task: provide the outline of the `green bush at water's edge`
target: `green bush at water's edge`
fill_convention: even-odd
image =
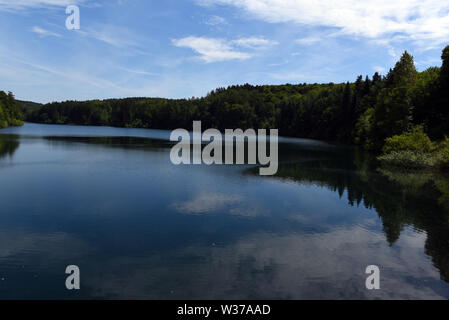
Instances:
[[[378,158],[382,163],[395,166],[407,168],[449,168],[449,140],[447,137],[441,142],[433,142],[424,131],[423,126],[415,126],[410,131],[386,139],[383,149],[383,155],[379,156]]]

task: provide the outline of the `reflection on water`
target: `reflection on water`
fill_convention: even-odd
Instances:
[[[277,176],[281,178],[325,187],[337,193],[342,197],[346,195],[349,205],[358,206],[362,204],[369,209],[373,208],[381,219],[387,241],[391,245],[398,241],[405,228],[412,227],[417,231],[425,232],[427,236],[425,247],[426,253],[431,257],[435,266],[439,269],[442,279],[449,282],[449,177],[438,172],[406,172],[396,171],[380,168],[376,171],[365,170],[370,167],[366,162],[354,161],[357,170],[342,170],[341,166],[326,159],[322,161],[311,161],[306,163],[281,165]]]
[[[257,168],[250,166],[173,166],[169,160],[170,144],[166,139],[168,132],[109,128],[27,125],[0,131],[0,298],[74,298],[201,299],[300,299],[449,298],[449,179],[441,173],[406,173],[379,168],[369,155],[346,148],[339,148],[307,140],[285,140],[280,147],[280,164],[277,177],[259,177]],[[65,291],[65,267],[70,264],[79,265],[82,276],[80,292]],[[365,290],[365,267],[373,263],[381,268],[381,291]]]
[[[7,157],[7,156],[11,157],[17,149],[18,148],[20,143],[17,137],[15,136],[9,135],[5,135],[0,138],[0,158]]]

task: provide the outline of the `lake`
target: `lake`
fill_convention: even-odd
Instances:
[[[279,139],[279,170],[276,176],[259,176],[257,167],[248,165],[176,166],[170,162],[169,132],[156,130],[26,124],[21,128],[0,129],[0,299],[360,299],[448,299],[449,293],[449,176],[438,172],[405,172],[380,168],[371,156],[352,148],[334,146],[318,141],[298,139]],[[81,291],[68,291],[65,286],[67,265],[78,265],[81,272]],[[373,264],[380,268],[380,290],[367,290],[365,268]]]

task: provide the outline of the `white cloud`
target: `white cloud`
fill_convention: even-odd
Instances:
[[[49,75],[55,76],[59,78],[59,79],[63,79],[71,82],[76,81],[89,84],[89,85],[101,88],[109,88],[120,89],[120,87],[110,81],[101,79],[102,78],[96,78],[90,75],[76,72],[67,69],[63,70],[49,66],[44,65],[31,62],[15,58],[14,61],[19,64],[28,67],[24,71],[29,71],[34,70]]]
[[[108,45],[122,49],[127,49],[125,50],[121,50],[122,54],[133,55],[144,55],[148,53],[143,49],[142,44],[147,42],[146,38],[142,37],[137,33],[127,28],[110,24],[95,24],[77,31],[82,36],[100,41]]]
[[[373,69],[374,70],[379,73],[384,73],[386,70],[386,68],[381,66],[374,66]]]
[[[57,33],[47,30],[37,26],[34,26],[31,30],[31,32],[38,34],[41,37],[52,36],[57,37],[61,37],[61,35]]]
[[[171,205],[178,212],[186,214],[202,214],[215,213],[219,211],[236,216],[253,217],[265,215],[269,215],[269,210],[265,208],[261,207],[257,204],[245,204],[243,201],[243,197],[239,195],[215,193],[202,193],[185,202],[178,202]]]
[[[290,81],[299,82],[305,80],[303,79],[311,78],[301,73],[292,71],[284,71],[286,72],[280,71],[282,72],[274,73],[270,73],[269,75],[275,79],[283,81]]]
[[[245,60],[251,58],[252,54],[245,52],[243,52],[239,49],[237,47],[256,50],[263,49],[276,44],[276,42],[259,37],[255,37],[241,38],[233,40],[229,40],[218,38],[213,38],[189,36],[185,38],[172,40],[173,44],[178,47],[184,47],[189,48],[200,54],[201,59],[208,63],[221,61],[234,60]]]
[[[84,31],[78,31],[81,33],[95,39],[116,47],[121,48],[133,46],[137,46],[138,42],[134,37],[134,34],[130,31],[126,29],[117,27],[112,25],[98,25],[89,28]]]
[[[259,37],[251,37],[247,38],[242,38],[235,40],[231,42],[236,45],[241,47],[252,48],[262,48],[272,46],[277,44],[277,42],[269,40]]]
[[[12,0],[14,1],[8,0],[0,0],[0,10],[6,10],[10,11],[17,10],[21,10],[29,8],[36,8],[57,7],[65,7],[70,5],[78,4],[83,2],[83,0]]]
[[[222,39],[189,36],[185,38],[172,40],[173,44],[178,47],[184,47],[189,48],[200,54],[201,59],[208,63],[213,62],[231,60],[243,60],[248,59],[252,56],[247,53],[236,51],[226,40]]]
[[[237,195],[232,195],[220,194],[201,194],[189,201],[175,204],[172,206],[178,211],[184,213],[191,213],[196,214],[212,212],[220,210],[228,206],[237,204],[241,202],[242,198]]]
[[[226,19],[222,17],[214,15],[214,16],[209,17],[205,22],[207,25],[215,26],[219,25],[226,24]]]
[[[199,5],[230,5],[243,10],[253,17],[272,23],[292,22],[307,26],[317,26],[338,28],[340,34],[361,36],[371,38],[390,38],[399,34],[399,38],[395,37],[396,40],[424,41],[435,43],[442,43],[449,40],[449,2],[445,0],[398,0],[394,1],[388,0],[341,0],[337,1],[319,0],[198,0]]]
[[[397,57],[398,59],[398,54],[395,49],[396,48],[390,47],[389,46],[388,53],[391,57],[392,57],[396,59]]]
[[[98,298],[111,297],[119,299],[157,299],[165,296],[171,299],[250,299],[256,297],[262,299],[443,299],[446,293],[440,289],[441,284],[440,275],[431,260],[423,254],[426,240],[425,234],[403,233],[400,240],[391,248],[381,234],[356,226],[354,227],[342,227],[330,232],[281,235],[277,233],[259,232],[245,236],[233,241],[187,245],[173,249],[166,249],[163,254],[156,252],[147,255],[131,256],[122,255],[101,262],[107,267],[86,279],[85,287],[89,288]],[[366,278],[365,267],[374,263],[381,266],[381,290],[366,290],[364,285]],[[193,262],[187,267],[178,263],[167,264],[167,261],[179,261],[188,258]],[[162,281],[165,285],[161,291],[148,290],[148,288],[159,288]]]
[[[144,70],[132,69],[124,67],[116,67],[119,69],[125,71],[129,73],[140,75],[156,76],[160,74],[157,73],[149,72]]]
[[[304,37],[306,38],[297,39],[295,42],[302,45],[311,45],[321,41],[321,38],[317,37]]]

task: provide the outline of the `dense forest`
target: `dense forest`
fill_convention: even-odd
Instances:
[[[5,128],[9,126],[18,126],[23,125],[23,114],[18,102],[15,99],[12,93],[10,91],[7,95],[4,91],[0,91],[0,128]]]
[[[17,101],[25,115],[26,111],[27,112],[38,109],[43,106],[43,104],[34,102],[28,101],[17,100]]]
[[[416,70],[413,58],[407,51],[385,77],[376,73],[371,77],[359,76],[354,83],[333,84],[309,84],[266,86],[253,86],[248,84],[216,89],[203,98],[180,99],[142,98],[56,102],[47,104],[40,108],[33,108],[27,112],[27,121],[54,124],[105,125],[121,127],[136,127],[162,129],[191,128],[192,120],[202,120],[204,127],[221,129],[230,128],[278,128],[281,135],[288,136],[320,139],[347,144],[362,145],[365,149],[381,151],[386,138],[406,132],[418,124],[431,139],[440,140],[449,133],[449,46],[444,49],[442,57],[442,67],[432,67],[422,72]]]

